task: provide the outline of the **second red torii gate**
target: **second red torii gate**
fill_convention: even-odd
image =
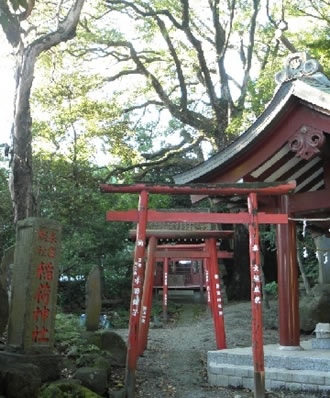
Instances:
[[[156,260],[163,262],[163,305],[164,319],[167,320],[168,316],[167,309],[168,287],[168,264],[169,260],[187,260],[197,259],[202,260],[202,266],[200,268],[200,291],[202,295],[204,289],[203,270],[204,266],[207,296],[207,300],[209,305],[211,304],[210,298],[209,285],[207,266],[207,260],[211,257],[209,251],[206,251],[207,245],[205,242],[200,244],[192,244],[158,245],[155,254]],[[233,253],[228,251],[216,249],[217,258],[233,258]],[[231,232],[229,231],[220,231],[223,232]],[[177,231],[173,231],[177,235]]]
[[[137,236],[134,256],[132,290],[127,356],[126,376],[125,380],[126,398],[135,398],[136,370],[136,365],[138,353],[138,339],[142,292],[142,284],[144,276],[144,262],[146,239],[146,231],[147,223],[151,221],[205,223],[225,223],[230,224],[243,223],[249,225],[249,239],[251,286],[252,323],[252,342],[254,369],[255,398],[264,398],[265,394],[262,319],[259,238],[259,224],[287,224],[288,220],[287,214],[275,214],[257,213],[257,195],[284,195],[295,189],[295,182],[270,184],[266,183],[258,184],[253,183],[198,185],[188,186],[148,185],[144,184],[130,185],[101,185],[101,191],[107,193],[139,193],[139,205],[137,211],[117,212],[107,212],[107,221],[137,221]],[[213,196],[220,195],[224,196],[243,195],[248,195],[248,212],[242,212],[234,214],[228,213],[163,213],[148,209],[148,193],[203,195]],[[214,244],[210,245],[209,250],[216,251],[215,239]]]

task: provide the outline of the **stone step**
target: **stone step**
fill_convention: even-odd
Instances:
[[[265,372],[265,386],[267,390],[274,390],[283,389],[295,391],[330,391],[330,349],[313,349],[312,340],[301,342],[302,350],[281,350],[278,344],[264,346]],[[228,387],[227,386],[248,388],[252,390],[254,386],[254,373],[251,347],[228,349],[208,352],[208,377],[210,385]]]
[[[283,389],[293,391],[311,391],[315,392],[330,391],[330,373],[317,370],[292,370],[276,368],[269,368],[265,367],[265,387],[268,391]],[[222,364],[209,362],[208,367],[208,380],[210,385],[215,386],[242,388],[247,388],[253,390],[254,386],[254,370],[252,366],[233,364]]]
[[[310,370],[330,372],[330,350],[317,350],[313,349],[310,341],[301,343],[303,350],[289,351],[280,350],[278,345],[268,345],[264,347],[264,359],[265,367],[272,368],[283,368],[295,370]],[[216,364],[226,364],[251,366],[253,365],[252,356],[252,350],[250,346],[242,348],[228,349],[208,352],[208,362]]]

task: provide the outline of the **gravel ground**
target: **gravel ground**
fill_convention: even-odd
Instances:
[[[170,325],[164,325],[159,328],[152,328],[149,333],[148,347],[143,356],[139,358],[137,368],[137,398],[151,397],[156,398],[240,398],[254,397],[250,390],[223,388],[213,388],[208,386],[207,381],[206,363],[207,351],[216,349],[212,318],[206,306],[198,303],[183,303],[183,309],[178,320]],[[224,309],[227,347],[251,346],[251,308],[249,302],[227,304]],[[271,303],[271,308],[264,311],[264,344],[278,343],[278,332],[275,327],[277,320],[276,303]],[[306,393],[291,393],[280,391],[275,393],[267,393],[268,398],[287,397],[305,398],[320,397],[330,397],[330,395],[318,395]],[[120,334],[127,340],[127,330],[120,330]]]

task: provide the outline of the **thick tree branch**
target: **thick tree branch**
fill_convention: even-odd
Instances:
[[[108,42],[108,44],[117,47],[127,47],[130,52],[132,60],[136,63],[137,69],[141,71],[148,81],[150,81],[153,88],[166,108],[169,110],[172,116],[176,118],[182,122],[191,126],[199,130],[205,131],[209,131],[214,129],[213,120],[206,117],[201,114],[188,109],[182,110],[177,104],[173,103],[161,84],[154,74],[149,71],[145,66],[141,60],[132,43],[125,41],[119,41],[117,42]]]
[[[140,72],[138,68],[135,69],[129,70],[125,70],[121,71],[115,75],[112,75],[114,76],[104,78],[104,81],[111,82],[116,80],[120,78],[121,77],[130,75],[143,74],[141,70]]]
[[[20,17],[18,17],[20,21],[26,20],[31,14],[33,9],[35,5],[35,0],[31,0],[27,2],[27,6],[25,11],[18,16]]]
[[[10,11],[6,0],[0,0],[0,24],[4,32],[9,43],[15,48],[19,45],[20,39],[20,27],[18,19],[16,15],[12,15]]]
[[[203,78],[213,110],[216,111],[218,106],[218,100],[215,91],[211,76],[207,64],[205,56],[203,51],[201,42],[194,36],[190,28],[189,5],[188,0],[180,0],[183,7],[182,16],[182,26],[185,33],[188,39],[195,49],[197,54],[198,59],[200,68]]]
[[[213,19],[213,23],[215,30],[215,41],[216,45],[215,49],[217,58],[218,71],[220,79],[220,86],[222,103],[222,107],[225,106],[224,100],[229,104],[230,108],[233,103],[229,87],[229,82],[227,73],[225,69],[224,62],[230,34],[234,16],[234,8],[231,9],[230,24],[229,22],[230,30],[226,39],[226,33],[220,22],[219,11],[219,0],[213,1],[209,0],[209,4],[211,8]],[[217,105],[216,111],[217,117],[219,122],[227,112],[222,112]],[[229,116],[225,115],[226,119]]]
[[[149,171],[158,166],[162,166],[166,165],[169,159],[180,156],[180,157],[185,153],[187,153],[200,144],[205,138],[200,134],[188,147],[176,146],[169,149],[167,153],[163,154],[163,156],[159,159],[151,161],[138,163],[139,164],[130,165],[125,167],[121,166],[115,166],[113,170],[109,171],[109,172],[102,182],[106,183],[112,176],[117,176],[119,175],[137,168],[142,169],[147,168]]]
[[[182,68],[181,63],[179,59],[173,44],[170,38],[169,33],[166,28],[164,23],[157,15],[156,20],[160,30],[163,37],[166,42],[175,65],[180,87],[181,92],[180,105],[182,110],[186,110],[187,106],[187,88],[185,82],[184,74]]]
[[[125,113],[128,113],[138,109],[141,109],[146,108],[151,105],[162,106],[163,104],[162,102],[158,101],[153,101],[152,100],[145,102],[145,103],[129,107],[130,108],[126,108],[122,111]]]
[[[249,39],[247,47],[246,57],[246,61],[244,69],[244,73],[242,87],[242,91],[237,103],[238,108],[241,109],[243,108],[247,91],[247,85],[250,78],[250,72],[252,64],[252,59],[254,48],[257,17],[259,12],[260,0],[253,0],[253,10],[251,18],[250,26],[249,31]]]
[[[136,6],[136,4],[128,1],[122,0],[108,0],[106,1],[109,6],[114,5],[118,5],[131,8],[138,14],[143,17],[147,17],[149,16],[153,17],[163,15],[169,18],[169,19],[177,29],[182,29],[182,27],[174,17],[167,9],[157,10],[158,11],[153,10],[149,7],[148,11],[145,11]]]

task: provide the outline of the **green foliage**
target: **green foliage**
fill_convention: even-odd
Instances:
[[[115,328],[127,328],[128,326],[130,312],[129,314],[129,308],[124,308],[122,306],[116,309],[115,314],[110,314],[110,321],[111,325]],[[160,300],[154,299],[152,303],[151,312],[150,317],[151,315],[151,321],[155,316],[158,320],[162,318],[163,310],[162,302]],[[175,320],[183,309],[183,306],[179,304],[169,300],[168,305],[168,312],[169,318]]]
[[[272,282],[265,284],[264,289],[266,293],[270,295],[274,298],[277,298],[278,296],[278,287],[277,282],[273,281]]]
[[[80,340],[81,330],[79,326],[79,316],[71,314],[58,313],[56,314],[55,331],[55,344],[65,344],[68,346],[76,345]]]
[[[129,313],[129,308],[125,308],[121,306],[116,309],[115,313],[110,314],[110,324],[115,328],[121,329],[122,328],[126,328],[128,327],[129,319],[130,311]]]
[[[260,229],[260,240],[266,244],[269,249],[269,250],[274,251],[276,250],[276,232],[275,227],[274,225],[270,225],[268,226],[264,226],[264,227]]]
[[[75,360],[75,364],[79,367],[90,365],[88,362],[89,354],[101,354],[101,350],[96,345],[87,343],[87,338],[83,335],[84,330],[79,323],[78,315],[58,313],[56,316],[55,333],[55,345],[58,350],[67,357]]]

